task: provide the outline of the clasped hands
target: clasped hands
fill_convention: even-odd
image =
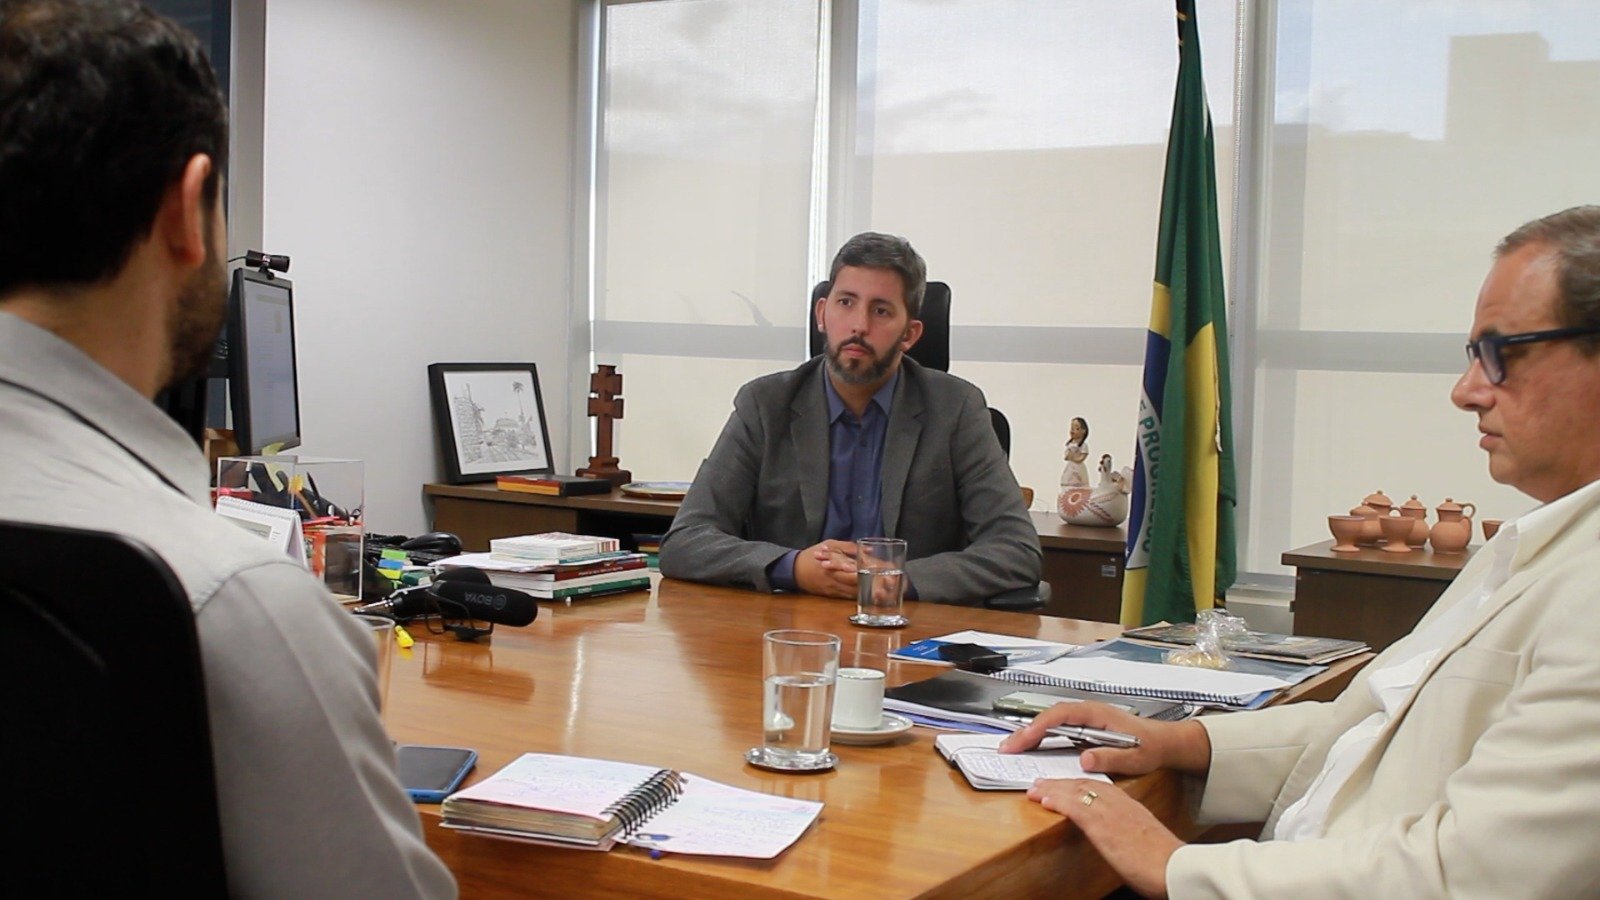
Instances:
[[[1145,896],[1166,896],[1166,862],[1183,843],[1144,806],[1115,785],[1084,779],[1039,780],[1027,792],[1028,798],[1072,821],[1131,888]],[[1141,745],[1126,749],[1099,747],[1083,750],[1080,759],[1084,771],[1115,775],[1141,775],[1163,768],[1202,774],[1209,768],[1210,744],[1208,735],[1198,722],[1167,723],[1148,720],[1108,705],[1094,702],[1062,702],[1038,715],[1029,725],[1007,738],[1000,745],[1001,752],[1021,752],[1035,748],[1049,729],[1061,725],[1078,725],[1136,735]]]
[[[802,550],[795,556],[794,575],[796,584],[803,592],[823,596],[850,599],[857,598],[857,545],[854,541],[826,540]]]

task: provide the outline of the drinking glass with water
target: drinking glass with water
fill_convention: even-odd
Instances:
[[[838,759],[830,750],[833,700],[840,652],[840,638],[833,634],[801,630],[775,630],[763,635],[763,745],[746,752],[747,761],[766,768],[803,771],[832,768]]]
[[[907,544],[903,539],[873,537],[858,539],[857,544],[858,612],[849,618],[854,624],[872,627],[900,627],[909,623],[903,612]]]

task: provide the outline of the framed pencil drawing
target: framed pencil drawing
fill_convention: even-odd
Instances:
[[[433,412],[448,482],[454,484],[494,480],[497,475],[512,473],[549,473],[553,471],[545,413],[543,407],[536,367],[533,363],[434,363],[428,367]]]

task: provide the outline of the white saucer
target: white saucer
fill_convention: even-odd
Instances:
[[[884,743],[909,730],[914,724],[911,720],[897,714],[884,712],[877,728],[860,729],[848,728],[834,723],[832,729],[832,740],[838,744],[867,745]]]

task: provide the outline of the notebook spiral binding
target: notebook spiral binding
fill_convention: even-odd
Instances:
[[[1233,698],[1225,695],[1196,691],[1136,687],[1132,686],[1113,686],[1101,683],[1078,681],[1009,669],[1004,669],[993,674],[1002,679],[1025,684],[1061,687],[1082,691],[1120,694],[1128,696],[1171,701],[1184,704],[1203,703],[1223,705],[1233,705]],[[1157,718],[1168,719],[1171,714]]]
[[[604,810],[602,815],[608,817],[614,815],[621,825],[621,834],[624,839],[632,835],[655,813],[674,802],[683,790],[683,780],[680,773],[663,768]]]

